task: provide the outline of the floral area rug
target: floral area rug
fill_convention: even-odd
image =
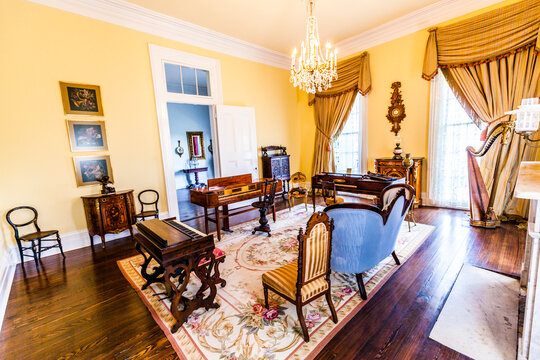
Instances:
[[[222,277],[228,282],[224,288],[218,287],[216,301],[221,307],[207,311],[203,308],[196,310],[176,333],[172,334],[170,329],[174,321],[170,311],[170,303],[167,299],[160,301],[161,296],[153,296],[164,291],[163,284],[154,284],[142,292],[141,288],[145,281],[139,272],[143,259],[140,255],[117,261],[121,271],[132,285],[168,338],[181,359],[259,360],[300,359],[313,358],[324,346],[364,305],[398,268],[391,256],[363,275],[368,299],[362,302],[358,290],[355,275],[333,272],[331,277],[332,299],[340,321],[336,324],[329,318],[330,312],[323,296],[307,305],[303,309],[310,336],[310,342],[304,343],[294,305],[270,291],[270,309],[265,309],[261,278],[263,273],[294,261],[298,255],[298,244],[296,238],[299,228],[305,227],[312,212],[306,212],[303,205],[297,205],[291,212],[287,209],[277,212],[277,221],[273,223],[270,216],[271,237],[261,234],[252,235],[251,231],[259,223],[252,221],[233,227],[233,232],[225,235],[216,245],[226,253],[226,260],[220,267]],[[403,264],[434,230],[433,226],[418,224],[409,231],[405,221],[399,234],[396,252]],[[185,294],[190,298],[197,291],[200,281],[193,276]]]

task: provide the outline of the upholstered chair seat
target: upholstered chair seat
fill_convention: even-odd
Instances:
[[[262,275],[263,282],[279,292],[291,298],[296,298],[296,287],[298,271],[298,262],[295,261],[291,263],[274,270],[270,271]],[[302,287],[301,292],[301,297],[304,302],[310,299],[314,296],[328,289],[328,282],[323,278],[319,278]]]

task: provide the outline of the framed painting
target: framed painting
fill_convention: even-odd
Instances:
[[[77,156],[73,157],[77,182],[77,186],[82,186],[94,184],[99,184],[98,179],[105,175],[109,176],[111,182],[114,182],[109,155],[104,155],[102,156]]]
[[[190,160],[200,160],[205,159],[205,150],[204,145],[203,132],[186,132],[187,136],[190,154]]]
[[[60,82],[60,86],[64,111],[65,114],[88,115],[103,116],[103,111],[101,98],[100,87],[96,85],[90,85],[70,83]]]
[[[80,121],[66,120],[67,124],[71,151],[75,152],[86,151],[97,151],[108,150],[105,126],[104,121]]]

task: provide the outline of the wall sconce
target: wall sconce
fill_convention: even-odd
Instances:
[[[184,152],[184,150],[181,146],[181,142],[182,141],[178,140],[178,147],[175,148],[175,151],[181,158]]]
[[[531,145],[531,143],[540,141],[540,139],[531,139],[532,134],[538,131],[540,120],[540,106],[538,98],[531,98],[529,99],[522,99],[522,102],[518,109],[506,112],[507,115],[516,115],[515,127],[514,131],[526,140],[528,145],[535,148],[540,147]]]
[[[212,139],[210,139],[210,145],[208,147],[209,152],[213,154],[213,150]]]

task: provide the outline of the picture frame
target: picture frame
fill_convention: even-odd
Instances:
[[[73,156],[77,185],[77,187],[95,184],[101,184],[97,181],[102,175],[107,175],[112,183],[114,182],[111,164],[109,155],[102,155],[98,156]]]
[[[86,121],[66,120],[68,131],[70,146],[72,152],[93,151],[103,151],[108,150],[108,146],[105,125],[105,121]]]
[[[103,116],[103,110],[101,97],[100,86],[96,85],[81,84],[73,83],[59,82],[60,86],[63,106],[64,110],[64,114]]]
[[[190,160],[204,160],[205,158],[204,136],[202,131],[195,132],[186,132],[187,137],[188,141],[190,157]]]

